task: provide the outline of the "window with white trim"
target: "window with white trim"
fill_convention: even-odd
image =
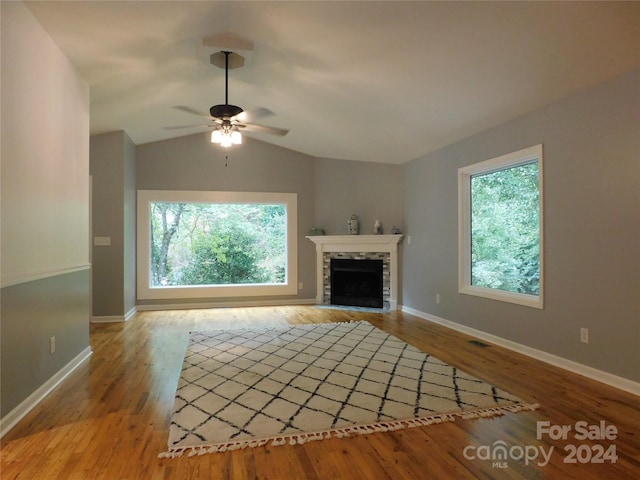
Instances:
[[[543,309],[543,259],[542,144],[458,169],[459,211],[459,292]]]
[[[287,295],[297,294],[297,194],[285,193],[183,191],[158,191],[142,190],[138,192],[137,231],[137,277],[138,299],[166,299]]]

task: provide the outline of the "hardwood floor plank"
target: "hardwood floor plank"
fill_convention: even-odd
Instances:
[[[367,313],[302,306],[281,307],[227,308],[183,311],[141,312],[127,323],[91,325],[92,357],[75,371],[2,439],[0,454],[0,478],[4,480],[27,479],[137,480],[256,479],[274,480],[377,479],[409,480],[424,479],[603,479],[636,479],[640,470],[640,398],[494,345],[482,349],[468,342],[473,338],[401,312]],[[171,459],[157,459],[158,453],[165,452],[175,392],[190,331],[237,327],[338,322],[365,320],[444,361],[541,407],[537,410],[485,419],[467,420],[376,434],[311,442],[302,445],[268,446],[223,453]],[[583,421],[596,426],[601,420],[619,429],[614,441],[588,440],[536,438],[539,420],[561,426]],[[501,442],[510,447],[553,449],[548,465],[539,465],[540,459],[509,458],[503,465],[479,457],[477,447],[494,447]],[[597,445],[616,445],[617,462],[565,464],[569,444],[583,445],[591,451]]]

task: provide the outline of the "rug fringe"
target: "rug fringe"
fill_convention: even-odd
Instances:
[[[505,406],[484,408],[472,411],[438,414],[430,416],[364,425],[358,425],[318,432],[285,435],[255,440],[245,440],[208,445],[178,447],[170,449],[166,452],[158,454],[158,458],[174,458],[181,457],[187,452],[187,457],[198,456],[213,453],[219,453],[263,446],[269,443],[273,446],[304,444],[309,442],[335,438],[342,438],[349,437],[353,434],[359,435],[400,430],[406,428],[412,428],[455,421],[456,417],[467,419],[489,418],[503,415],[507,413],[515,413],[523,411],[533,411],[539,408],[539,404],[530,404],[520,403]]]

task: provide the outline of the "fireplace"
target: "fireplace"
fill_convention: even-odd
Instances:
[[[366,259],[341,259],[335,258],[330,260],[330,268],[331,296],[330,303],[334,305],[342,305],[381,308],[384,306],[383,295],[383,261]]]
[[[316,246],[316,285],[317,289],[316,302],[321,305],[333,304],[331,264],[333,259],[343,259],[360,261],[367,260],[382,261],[382,306],[377,308],[393,310],[398,309],[398,269],[399,265],[398,256],[398,245],[404,237],[400,234],[395,235],[333,235],[307,236]]]

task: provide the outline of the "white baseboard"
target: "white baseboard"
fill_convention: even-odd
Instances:
[[[114,323],[125,322],[131,319],[137,312],[137,308],[133,306],[133,308],[123,315],[105,316],[92,316],[90,321],[93,323]]]
[[[443,326],[478,338],[558,367],[589,378],[636,395],[640,395],[640,383],[603,371],[524,345],[469,327],[423,312],[413,309],[409,307],[403,306],[402,311]]]
[[[137,308],[134,306],[125,314],[124,319],[125,322],[130,320],[137,312]]]
[[[250,301],[216,302],[199,303],[157,304],[136,305],[137,311],[177,310],[201,309],[218,308],[250,307],[269,306],[305,305],[315,305],[317,300],[313,299],[301,299]]]
[[[113,323],[124,322],[125,320],[125,316],[123,315],[116,315],[112,316],[91,316],[91,323]]]
[[[63,381],[79,366],[93,354],[92,350],[90,346],[85,349],[35,391],[4,417],[0,421],[0,438],[4,437],[12,428],[34,408],[55,388]]]

